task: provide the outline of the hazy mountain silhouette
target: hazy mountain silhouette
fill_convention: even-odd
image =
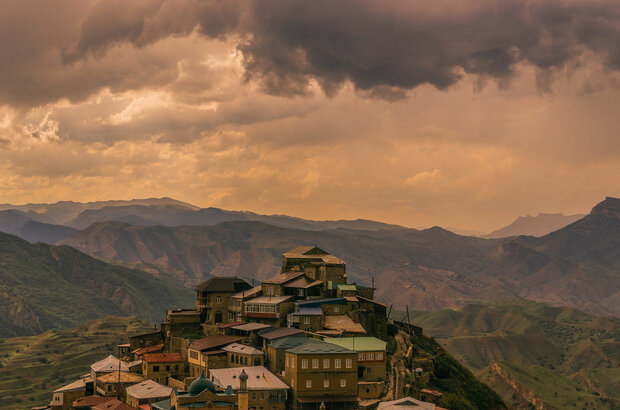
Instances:
[[[543,236],[566,226],[584,217],[584,214],[566,215],[560,213],[554,214],[549,214],[541,213],[537,216],[520,216],[513,222],[507,226],[503,227],[483,236],[489,238],[502,238],[521,235],[534,236]]]

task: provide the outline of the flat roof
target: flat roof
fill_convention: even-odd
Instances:
[[[335,344],[348,349],[360,352],[371,351],[386,351],[386,342],[374,337],[345,337],[343,338],[327,338],[323,340],[326,342]]]
[[[296,354],[339,354],[356,353],[356,352],[340,346],[330,343],[325,342],[321,340],[308,338],[305,343],[295,347],[289,349],[285,352]]]
[[[282,338],[305,333],[304,331],[297,329],[293,328],[281,327],[282,328],[277,328],[259,333],[259,337],[269,340],[274,340]]]
[[[242,338],[238,336],[226,335],[214,335],[216,336],[211,336],[201,339],[193,341],[189,346],[189,348],[194,349],[201,351],[218,348],[225,345],[236,342],[242,339]]]
[[[251,299],[246,302],[246,305],[251,304],[259,303],[262,304],[278,304],[293,298],[292,294],[291,296],[263,296]]]
[[[308,338],[304,336],[298,335],[293,335],[287,337],[281,338],[272,342],[269,346],[278,349],[288,349],[299,346],[305,343]]]
[[[234,390],[239,390],[240,386],[239,376],[243,370],[248,375],[247,384],[248,390],[288,390],[290,387],[263,366],[253,366],[251,367],[243,367],[216,369],[209,369],[211,381],[218,387],[225,389],[229,386]]]
[[[303,307],[319,307],[323,305],[334,304],[346,304],[347,300],[343,297],[339,298],[335,298],[317,299],[297,302],[297,304],[300,308]]]
[[[325,316],[324,328],[328,330],[341,330],[345,332],[356,333],[360,333],[365,334],[366,332],[362,325],[354,321],[346,315],[337,315],[335,316]]]
[[[256,323],[245,323],[247,324],[240,325],[233,327],[233,329],[243,331],[253,331],[262,329],[271,328],[271,326],[266,324]]]
[[[212,277],[212,278],[197,285],[196,290],[200,292],[217,293],[237,293],[244,290],[248,290],[253,287],[243,279],[236,277]]]
[[[303,307],[305,308],[301,308],[297,311],[292,313],[293,316],[321,316],[323,315],[323,311],[321,307]]]

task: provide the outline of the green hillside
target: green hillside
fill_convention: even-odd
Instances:
[[[166,309],[172,307],[193,306],[193,291],[176,284],[160,280],[144,272],[110,264],[93,258],[67,246],[51,246],[39,243],[33,244],[14,236],[0,233],[0,337],[31,335],[47,330],[71,327],[85,321],[110,315],[138,315],[151,321],[161,321],[165,316]]]
[[[518,408],[532,400],[524,400],[524,395],[531,393],[532,397],[556,408],[583,408],[617,408],[620,404],[620,319],[612,317],[598,317],[570,308],[554,307],[530,301],[517,301],[503,304],[481,304],[468,306],[459,311],[449,310],[438,312],[411,312],[415,324],[423,327],[426,333],[436,338],[446,349],[484,381],[501,394],[506,402]],[[510,386],[507,380],[522,387],[523,392]],[[402,315],[401,311],[392,315]]]
[[[111,354],[115,354],[116,345],[127,340],[127,336],[152,329],[152,325],[145,321],[134,317],[107,317],[82,324],[75,328],[57,331],[49,331],[38,335],[0,339],[0,408],[6,408],[17,403],[19,408],[27,408],[48,403],[51,399],[51,391],[66,384],[89,372],[89,365]]]

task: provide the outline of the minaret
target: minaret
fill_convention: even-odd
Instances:
[[[248,375],[243,368],[239,377],[240,383],[240,388],[238,392],[238,410],[249,410],[249,393],[247,389],[247,385]]]

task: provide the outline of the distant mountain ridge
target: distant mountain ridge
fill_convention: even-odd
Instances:
[[[167,308],[193,305],[193,292],[173,282],[160,280],[147,273],[109,264],[84,254],[68,246],[51,246],[43,244],[32,244],[15,236],[0,233],[0,337],[35,334],[47,330],[73,326],[84,321],[111,315],[138,315],[153,321],[163,320]]]
[[[499,239],[486,239],[461,236],[437,227],[420,231],[412,229],[370,230],[338,229],[319,231],[284,228],[252,221],[232,221],[212,226],[185,226],[179,227],[139,226],[110,222],[96,224],[65,239],[61,242],[98,257],[133,264],[142,263],[176,271],[179,279],[189,287],[212,275],[235,275],[262,280],[276,272],[283,251],[300,244],[316,244],[347,261],[349,281],[367,285],[374,279],[378,297],[389,303],[421,310],[437,310],[462,306],[475,302],[525,298],[557,305],[570,305],[599,315],[620,314],[620,219],[599,215],[598,209],[610,209],[609,199],[596,206],[591,214],[572,224],[543,237],[521,236]]]
[[[504,227],[482,236],[488,238],[502,238],[521,235],[528,236],[543,236],[566,226],[584,217],[584,214],[566,215],[560,213],[552,214],[541,213],[536,216],[527,215],[525,216],[520,216],[508,226]]]

